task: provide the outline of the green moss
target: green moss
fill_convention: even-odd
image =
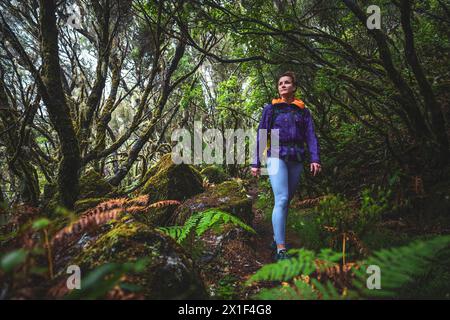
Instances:
[[[105,200],[115,197],[116,193],[116,188],[109,184],[100,174],[93,170],[88,170],[80,179],[80,184],[79,182],[80,190],[78,200],[75,205],[75,209],[77,212],[81,212]],[[55,184],[49,184],[44,187],[44,194],[42,200],[44,211],[48,212],[51,217],[54,213],[55,209],[60,206],[59,195]]]
[[[88,170],[80,179],[80,194],[79,199],[94,198],[105,196],[109,194],[114,193],[115,189],[112,185],[107,182],[99,173],[93,170]]]
[[[207,178],[210,183],[215,183],[215,184],[223,182],[229,179],[230,177],[219,167],[212,165],[203,169],[200,173]]]
[[[194,266],[193,262],[184,251],[174,240],[160,232],[153,229],[144,224],[134,221],[121,221],[108,232],[103,235],[91,246],[83,251],[79,256],[74,259],[73,264],[79,265],[84,273],[109,262],[121,263],[138,260],[145,257],[150,259],[145,271],[131,276],[132,281],[143,288],[143,293],[146,299],[199,299],[206,298],[206,292],[203,284]]]
[[[201,174],[192,166],[184,164],[173,164],[170,153],[162,157],[159,162],[149,169],[146,175],[148,179],[140,193],[149,195],[149,203],[165,200],[174,200],[183,201],[204,191]],[[165,208],[153,209],[148,212],[145,218],[146,222],[150,222],[155,225],[162,226],[167,225],[167,222],[173,213],[176,207],[170,206]]]
[[[86,211],[88,209],[92,208],[105,201],[109,200],[111,198],[101,197],[99,198],[90,198],[79,200],[75,203],[75,210],[78,214],[79,213]]]
[[[248,198],[244,188],[237,180],[231,180],[212,187],[205,192],[194,197],[188,200],[178,207],[170,221],[171,224],[179,225],[183,225],[188,218],[195,212],[203,211],[207,209],[214,208],[227,212],[236,216],[243,220],[247,224],[251,224],[253,220],[252,203],[250,198]]]
[[[176,208],[177,207],[173,205],[169,206],[160,208],[150,208],[145,212],[141,212],[133,213],[132,215],[135,220],[142,223],[146,224],[147,226],[154,227],[166,226],[169,225],[169,220]]]
[[[148,194],[150,197],[150,201],[156,202],[156,201],[172,199],[173,200],[184,200],[203,191],[202,182],[202,178],[200,174],[193,166],[184,164],[174,164],[171,158],[171,154],[166,154],[161,158],[159,162],[149,169],[146,175],[148,180],[141,191],[141,194]]]

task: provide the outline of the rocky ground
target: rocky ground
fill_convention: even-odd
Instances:
[[[136,294],[116,286],[105,295],[98,294],[95,283],[86,297],[101,297],[115,299],[250,299],[263,288],[275,286],[280,283],[260,283],[250,286],[243,285],[248,278],[264,265],[274,262],[274,253],[270,246],[272,239],[272,227],[270,219],[263,215],[264,210],[256,206],[257,197],[262,191],[258,189],[256,180],[247,181],[229,177],[218,169],[210,168],[199,173],[193,166],[172,164],[169,156],[165,156],[147,172],[145,185],[133,194],[120,197],[120,193],[112,188],[93,172],[83,177],[82,194],[75,211],[68,216],[56,210],[57,192],[49,187],[46,206],[14,213],[15,218],[2,229],[6,232],[1,244],[6,252],[21,248],[30,252],[22,264],[17,266],[14,274],[0,274],[5,283],[2,296],[13,299],[43,298],[48,299],[62,299],[70,293],[66,286],[68,265],[78,265],[85,276],[110,264],[120,271],[121,265],[149,257],[151,262],[138,274],[123,277],[131,284],[145,289],[142,293]],[[180,244],[160,229],[182,226],[195,214],[209,209],[225,212],[237,218],[255,230],[253,234],[233,224],[223,224],[221,230],[209,229],[188,246]],[[51,218],[49,226],[45,230],[48,240],[42,237],[43,233],[32,227],[33,222],[45,214]],[[301,243],[295,233],[287,230],[287,241],[294,247],[300,247]],[[38,267],[43,272],[32,274]],[[49,257],[53,271],[49,272]],[[97,280],[104,283],[106,278]],[[18,235],[15,230],[21,227]]]

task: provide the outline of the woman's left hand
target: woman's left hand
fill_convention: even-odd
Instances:
[[[320,172],[321,170],[321,165],[318,163],[311,163],[310,166],[311,171],[313,175],[314,176]]]

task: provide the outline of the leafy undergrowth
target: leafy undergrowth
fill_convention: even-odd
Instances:
[[[261,291],[254,297],[265,299],[313,299],[426,298],[450,299],[450,272],[448,266],[450,251],[450,218],[432,206],[432,210],[404,213],[405,209],[392,206],[391,192],[378,189],[366,189],[354,200],[349,200],[339,195],[330,195],[304,200],[293,200],[290,207],[287,226],[289,243],[289,228],[291,232],[291,238],[300,243],[296,250],[289,252],[295,257],[290,261],[266,265],[250,278],[248,284],[271,281],[277,285]],[[370,275],[366,270],[371,264],[380,268],[382,276],[382,290],[367,290],[366,281]],[[262,210],[266,221],[270,223],[270,217],[273,200],[269,196],[261,196],[256,205]],[[432,198],[420,197],[412,200],[410,208],[427,208],[426,202],[430,202]],[[448,207],[448,202],[439,201],[442,207]],[[419,206],[416,201],[423,202]]]
[[[273,200],[268,186],[251,184],[247,191],[253,202],[253,222],[249,225],[227,212],[211,209],[194,214],[181,226],[156,227],[156,231],[174,239],[194,263],[209,299],[297,299],[450,298],[450,273],[448,269],[450,258],[449,218],[441,214],[398,215],[399,208],[390,206],[390,193],[380,190],[364,190],[354,199],[332,194],[309,199],[293,199],[289,211],[287,230],[287,241],[291,248],[292,259],[276,263],[273,256],[271,215]],[[89,248],[103,235],[110,234],[118,224],[131,222],[130,231],[134,228],[133,217],[154,207],[179,205],[177,201],[166,201],[150,204],[145,196],[135,198],[110,200],[76,217],[66,212],[59,221],[40,218],[38,210],[27,207],[15,208],[16,215],[3,229],[8,228],[0,240],[3,248],[10,248],[1,258],[2,298],[20,299],[65,297],[87,299],[146,299],[142,291],[147,284],[140,275],[153,261],[148,259],[107,263],[100,265],[86,276],[85,289],[68,293],[65,282],[52,282],[75,256]],[[376,266],[381,272],[381,290],[367,290],[367,283],[369,266]]]

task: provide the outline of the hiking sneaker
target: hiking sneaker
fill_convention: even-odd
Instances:
[[[270,245],[270,247],[272,250],[276,250],[277,248],[275,240],[274,239]]]
[[[276,252],[277,250],[277,246],[275,241],[274,239],[270,245],[270,248],[274,251]],[[291,249],[291,245],[288,243],[286,243],[285,246],[287,250]]]
[[[287,250],[282,249],[281,251],[280,249],[280,251],[276,253],[275,258],[276,261],[284,260],[292,258],[287,254]]]

